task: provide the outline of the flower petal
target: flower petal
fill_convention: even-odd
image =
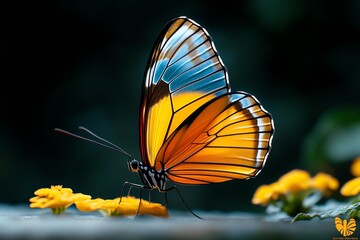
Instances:
[[[356,158],[355,158],[352,164],[351,163],[351,168],[350,168],[352,175],[356,177],[360,177],[360,156]]]
[[[320,190],[324,195],[328,196],[330,195],[332,191],[334,191],[339,188],[339,183],[337,179],[328,174],[320,172],[313,177],[311,181],[311,186],[316,189]]]
[[[256,205],[268,205],[270,202],[274,193],[274,189],[272,185],[260,185],[262,186],[258,187],[254,194],[252,199],[252,203]]]
[[[288,192],[297,192],[309,189],[310,187],[310,175],[307,171],[296,169],[293,170],[281,176],[277,182],[277,192],[282,193],[286,194]]]
[[[342,187],[340,191],[343,196],[355,196],[359,194],[360,192],[360,177],[357,177],[345,183]]]

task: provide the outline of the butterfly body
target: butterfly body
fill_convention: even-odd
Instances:
[[[164,170],[157,171],[155,168],[146,166],[141,162],[137,161],[135,159],[130,162],[129,163],[129,170],[132,172],[137,172],[144,185],[144,188],[155,189],[156,189],[161,192],[164,192],[166,189],[166,183],[167,179]]]

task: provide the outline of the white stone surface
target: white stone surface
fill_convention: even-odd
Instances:
[[[69,208],[64,215],[52,215],[50,209],[31,209],[26,205],[17,206],[5,205],[0,205],[0,239],[27,239],[31,240],[54,239],[67,239],[71,240],[84,239],[124,239],[128,240],[135,239],[169,239],[173,240],[200,239],[206,240],[211,239],[330,239],[342,236],[337,231],[332,220],[322,220],[302,221],[291,224],[289,219],[271,220],[260,215],[237,213],[196,212],[206,220],[200,220],[186,212],[171,212],[168,219],[157,218],[148,216],[135,218],[105,217],[97,213],[82,213],[73,208]]]

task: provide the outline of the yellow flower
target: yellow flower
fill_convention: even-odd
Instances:
[[[358,177],[360,177],[360,156],[356,158],[355,158],[351,166],[351,169],[350,169],[353,176]]]
[[[334,191],[339,188],[339,183],[337,179],[328,174],[320,172],[321,173],[316,174],[311,180],[311,186],[316,189],[321,191],[325,196],[329,196],[333,190]]]
[[[74,202],[91,198],[91,196],[78,193],[74,194],[70,188],[63,188],[61,185],[51,186],[51,188],[43,188],[39,189],[34,193],[36,196],[30,199],[30,208],[51,208],[54,214],[59,214],[64,212],[66,208],[73,204]]]
[[[78,210],[85,212],[89,212],[94,211],[100,209],[100,207],[105,201],[106,200],[99,198],[95,198],[97,199],[89,199],[75,202],[75,204]]]
[[[310,187],[310,174],[303,170],[295,169],[281,176],[277,182],[275,190],[279,193],[285,194],[289,192],[298,192],[309,189]]]
[[[357,196],[360,192],[360,177],[357,177],[345,183],[342,187],[340,191],[343,196]]]
[[[122,197],[120,203],[120,198],[113,199],[109,200],[105,200],[100,198],[89,200],[79,201],[75,203],[78,210],[87,212],[99,210],[100,212],[104,213],[109,216],[134,216],[138,214],[141,215],[146,215],[144,214],[151,215],[161,217],[168,217],[168,213],[166,208],[160,204],[156,203],[152,203],[142,199],[140,204],[140,199],[132,197]]]
[[[275,187],[276,183],[271,183],[273,184],[266,185],[262,185],[256,189],[252,199],[252,203],[255,205],[268,205],[273,200],[277,200],[278,196],[278,194],[275,190]]]

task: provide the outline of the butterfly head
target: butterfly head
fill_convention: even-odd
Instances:
[[[140,167],[140,165],[139,161],[138,161],[134,159],[132,160],[129,162],[128,161],[128,165],[129,171],[134,172],[138,172]]]

